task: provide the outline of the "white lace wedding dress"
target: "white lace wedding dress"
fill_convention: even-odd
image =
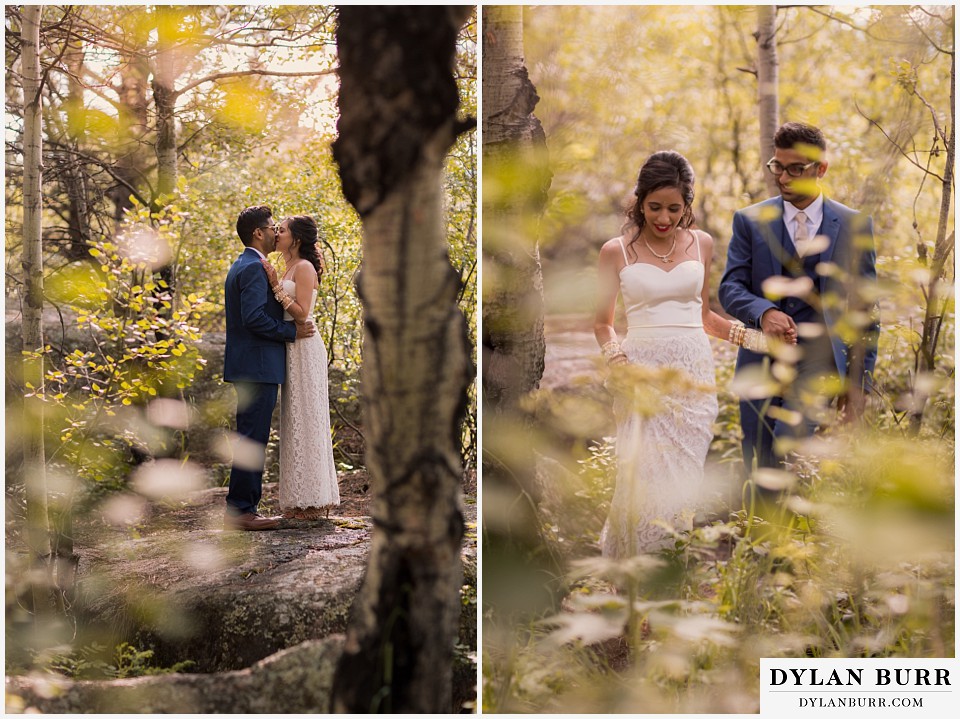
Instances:
[[[679,529],[689,528],[700,499],[706,457],[713,434],[712,426],[718,412],[712,349],[702,325],[702,292],[705,268],[699,258],[662,266],[639,262],[630,264],[621,239],[626,265],[620,272],[620,288],[630,329],[621,346],[631,363],[648,366],[678,368],[705,389],[683,391],[667,388],[659,412],[646,417],[624,396],[615,397],[614,411],[617,422],[617,481],[610,511],[600,539],[603,556],[623,557],[660,549],[673,543],[660,521]]]
[[[319,333],[305,339],[298,339],[287,346],[286,365],[286,382],[281,385],[281,410],[279,452],[280,457],[279,500],[281,511],[314,508],[327,508],[339,504],[339,491],[332,447],[327,380],[327,353]],[[295,283],[291,280],[283,280],[283,289],[290,297],[295,296]],[[309,316],[312,316],[317,294],[316,288],[311,296]],[[285,320],[293,319],[285,313]]]

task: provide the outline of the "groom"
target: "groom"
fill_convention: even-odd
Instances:
[[[724,309],[746,325],[790,343],[796,340],[801,351],[794,378],[783,397],[740,400],[744,466],[749,476],[755,458],[758,467],[781,467],[785,450],[778,439],[808,436],[815,430],[826,406],[835,397],[843,420],[855,420],[861,415],[876,361],[879,321],[875,303],[876,257],[871,218],[822,195],[820,182],[827,170],[826,143],[821,129],[793,121],[780,127],[774,137],[775,153],[765,166],[777,179],[780,195],[735,213],[726,267],[717,295]],[[778,275],[794,286],[810,290],[801,296],[765,296],[763,283]],[[766,361],[765,356],[741,348],[736,371]],[[831,376],[843,380],[836,391],[829,390]]]
[[[262,490],[262,477],[271,421],[278,394],[278,385],[285,381],[286,343],[314,335],[315,329],[312,323],[301,325],[283,319],[283,309],[271,293],[261,260],[275,250],[277,238],[270,207],[254,206],[243,210],[237,219],[236,230],[245,248],[228,272],[225,285],[226,340],[224,370],[224,380],[234,384],[238,398],[236,418],[237,432],[248,440],[255,456],[251,462],[250,452],[236,450],[226,500],[225,528],[252,531],[274,529],[279,523],[279,519],[262,517],[257,512]]]

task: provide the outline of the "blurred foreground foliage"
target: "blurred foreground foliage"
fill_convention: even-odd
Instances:
[[[243,248],[234,230],[238,211],[253,204],[269,204],[277,221],[296,213],[316,217],[325,265],[314,319],[328,351],[331,422],[338,470],[352,470],[363,465],[364,437],[360,418],[362,307],[354,285],[362,264],[360,220],[341,194],[338,170],[330,152],[337,83],[289,72],[188,89],[175,110],[181,137],[176,185],[170,194],[156,195],[154,108],[142,60],[152,49],[151,7],[46,7],[41,58],[50,69],[44,94],[44,193],[45,348],[24,357],[16,323],[8,322],[6,392],[7,670],[20,673],[35,665],[81,678],[155,673],[150,650],[90,634],[78,612],[75,579],[82,543],[136,540],[157,509],[177,507],[194,491],[226,485],[232,458],[246,449],[232,432],[235,394],[222,380],[224,277]],[[177,12],[178,33],[194,29],[207,43],[220,23],[247,22],[251,34],[299,34],[292,46],[282,43],[258,55],[264,61],[290,50],[286,61],[309,59],[315,70],[334,65],[331,7],[210,7]],[[443,190],[451,262],[461,278],[460,305],[475,340],[477,291],[476,230],[476,137],[466,132],[449,152]],[[50,573],[40,577],[25,553],[26,505],[21,444],[28,432],[44,435],[52,554]],[[13,139],[7,144],[4,229],[8,321],[22,306],[22,149]],[[97,109],[98,93],[84,90],[101,71],[114,73],[125,90],[141,89],[144,119],[139,125],[124,98],[117,121]],[[464,113],[476,114],[475,25],[463,29],[457,62]],[[180,630],[169,611],[118,586],[93,588],[129,604],[132,615],[160,629]],[[214,44],[182,60],[193,78],[243,64],[227,45]],[[57,610],[37,628],[29,587],[36,582],[53,585]],[[475,398],[462,426],[462,449],[466,466],[476,463],[477,439]],[[15,81],[8,87],[8,129],[19,130],[22,95]],[[44,382],[26,384],[21,364],[35,358],[45,363]],[[266,483],[278,480],[277,432],[267,447]],[[7,45],[8,78],[19,79],[18,42]],[[24,416],[23,398],[42,399],[43,417]],[[19,12],[7,12],[8,39],[17,40]],[[62,67],[60,49],[80,52],[79,64]],[[86,33],[82,47],[64,45],[71,31]]]
[[[489,712],[756,712],[760,657],[945,657],[955,653],[953,416],[929,424],[921,437],[909,437],[899,428],[890,410],[872,411],[867,427],[854,431],[837,425],[800,448],[790,472],[766,478],[789,486],[780,505],[762,510],[749,504],[738,510],[738,465],[723,458],[724,437],[717,438],[708,465],[708,504],[692,531],[676,531],[672,549],[618,561],[597,556],[598,541],[617,477],[614,440],[569,440],[569,435],[541,426],[537,510],[543,547],[564,570],[554,575],[541,574],[490,591],[484,607],[483,704]],[[485,496],[485,531],[500,531],[512,512],[494,496]],[[722,418],[737,414],[724,394],[717,430],[733,433]],[[485,588],[510,570],[485,566]],[[513,557],[515,577],[537,560]],[[587,417],[602,389],[593,396],[579,392]],[[564,415],[577,408],[567,396],[561,401]],[[504,447],[511,440],[492,436],[492,447]],[[557,406],[549,391],[538,402]],[[503,557],[485,555],[485,563],[503,561]]]
[[[953,44],[952,10],[899,6],[846,9],[780,6],[777,11],[780,121],[808,121],[826,132],[830,163],[823,192],[874,217],[878,282],[874,288],[846,281],[846,290],[823,299],[849,342],[869,325],[868,309],[879,304],[881,324],[875,382],[861,426],[836,423],[836,409],[819,406],[824,430],[796,447],[786,471],[755,473],[754,481],[783,491],[779,503],[759,503],[743,484],[738,394],[760,399],[792,385],[794,358],[781,351],[769,372],[734,379],[735,352],[728,343],[713,340],[719,407],[707,468],[703,508],[691,531],[674,530],[672,548],[619,561],[600,557],[598,542],[617,478],[612,399],[590,330],[598,248],[619,233],[638,167],[651,152],[673,148],[689,158],[697,174],[696,223],[715,238],[710,284],[714,296],[722,274],[733,212],[767,197],[758,137],[754,74],[757,9],[743,5],[687,8],[537,6],[524,14],[525,61],[540,99],[535,111],[547,136],[553,179],[546,211],[527,219],[540,240],[547,333],[546,367],[540,389],[525,400],[522,416],[496,417],[484,431],[484,461],[496,469],[484,483],[483,704],[484,712],[681,713],[756,713],[758,708],[760,657],[949,657],[955,654],[955,274],[932,263],[931,247],[952,254],[953,213],[939,211],[952,179],[940,127],[954,137],[950,78]],[[648,411],[657,411],[657,394],[680,384],[667,373],[645,378],[635,372]],[[930,364],[923,361],[924,318],[930,313],[939,332]],[[826,72],[809,74],[811,54],[823,54]]]
[[[533,476],[517,478],[518,493],[501,484],[484,486],[484,533],[493,538],[484,554],[484,618],[483,707],[489,712],[756,712],[761,657],[948,657],[955,651],[954,536],[955,498],[954,313],[948,302],[935,371],[915,373],[918,333],[913,325],[919,309],[909,301],[910,289],[883,277],[879,288],[885,304],[875,380],[861,424],[844,424],[822,396],[807,396],[804,409],[821,420],[816,436],[793,444],[785,470],[754,470],[752,482],[781,493],[777,502],[761,501],[743,481],[738,396],[765,398],[791,391],[799,349],[772,345],[770,365],[734,378],[735,347],[712,338],[719,405],[700,512],[692,530],[673,529],[672,548],[619,560],[598,557],[599,539],[618,477],[612,399],[635,396],[635,410],[645,417],[663,411],[663,394],[691,390],[691,380],[678,370],[626,366],[607,371],[598,358],[578,360],[577,370],[550,368],[550,383],[523,401],[524,420],[492,422],[485,436],[485,457],[504,466],[524,466],[516,458],[534,450]],[[866,323],[861,307],[874,291],[853,277],[842,277],[841,297],[823,297],[844,312],[839,322],[858,337]],[[577,333],[556,336],[553,352],[560,354]],[[918,433],[909,420],[922,415]]]

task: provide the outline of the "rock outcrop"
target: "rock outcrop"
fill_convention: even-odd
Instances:
[[[262,532],[234,532],[222,530],[225,488],[201,491],[177,506],[151,506],[136,524],[119,528],[98,517],[86,520],[79,529],[75,548],[80,557],[75,608],[86,635],[111,648],[122,641],[154,652],[153,664],[163,667],[190,659],[193,673],[101,681],[73,681],[51,677],[7,677],[8,711],[35,709],[46,713],[109,712],[255,713],[268,711],[290,713],[325,711],[332,673],[366,564],[372,528],[370,517],[343,515],[334,510],[329,518],[312,521],[284,520],[278,530]],[[461,659],[454,693],[460,703],[474,699],[476,665]],[[476,604],[464,601],[460,641],[467,653],[476,651]],[[463,545],[464,583],[476,587],[476,532]],[[262,506],[268,514],[276,501],[276,484],[266,483]],[[476,504],[465,503],[467,522],[476,522]],[[117,511],[107,504],[103,517]]]
[[[335,635],[321,640],[311,640],[277,653],[246,669],[214,674],[174,674],[105,681],[75,681],[49,676],[8,677],[7,682],[7,712],[21,712],[31,709],[47,713],[96,713],[100,714],[155,713],[195,714],[200,713],[326,713],[328,709],[334,670],[342,648],[343,635]]]

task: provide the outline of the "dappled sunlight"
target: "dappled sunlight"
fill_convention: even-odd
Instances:
[[[29,190],[24,173],[25,114],[22,30],[30,29],[23,8],[8,5],[7,201],[5,214],[7,287],[7,675],[23,682],[9,689],[7,711],[35,711],[39,706],[90,712],[102,709],[97,699],[75,700],[76,681],[201,672],[215,683],[226,673],[311,641],[329,644],[324,667],[336,662],[370,547],[371,478],[364,461],[368,436],[361,405],[364,311],[357,289],[363,258],[362,221],[341,192],[340,168],[333,158],[340,82],[334,6],[43,6],[41,13],[42,112],[41,261],[25,276]],[[243,247],[234,224],[242,207],[269,204],[276,222],[300,213],[316,217],[322,270],[313,320],[326,351],[333,464],[344,501],[332,516],[282,520],[277,532],[253,533],[225,530],[224,509],[231,467],[265,469],[260,510],[280,514],[278,430],[262,445],[234,433],[235,393],[223,380],[225,330],[224,279]],[[466,120],[477,113],[476,18],[459,30],[455,60],[461,124],[433,184],[438,196],[437,237],[449,256],[456,306],[465,316],[466,343],[476,347],[478,294],[477,138]],[[462,643],[457,650],[459,692],[467,702],[477,655],[469,594],[475,595],[476,498],[468,496],[462,509],[470,527],[464,549]],[[463,455],[463,490],[474,494],[478,448],[476,388],[472,386],[454,430],[454,451]],[[300,698],[264,699],[273,711],[319,708],[310,681],[297,681]],[[111,711],[149,710],[160,685],[144,681],[141,693]],[[210,710],[197,691],[162,707],[164,711]],[[24,280],[43,278],[41,306],[32,316]],[[20,352],[38,313],[43,341]],[[260,700],[248,683],[227,699]],[[38,674],[64,680],[60,684],[29,683]],[[25,451],[42,443],[39,463]],[[288,659],[285,666],[315,664]]]
[[[168,264],[172,257],[172,250],[168,239],[155,229],[147,225],[139,224],[118,236],[116,249],[119,255],[127,260],[134,266],[145,266],[152,270],[158,269]],[[113,249],[110,245],[107,250]]]
[[[255,469],[263,465],[265,453],[265,447],[235,432],[223,432],[218,434],[212,448],[217,457],[225,463],[247,469]]]
[[[148,506],[146,497],[129,494],[116,494],[105,500],[100,506],[99,510],[104,520],[109,524],[119,528],[131,527],[140,523],[145,519]]]
[[[485,712],[570,712],[755,713],[759,708],[759,663],[765,657],[950,657],[955,651],[954,542],[955,387],[952,210],[944,203],[945,127],[952,16],[925,15],[924,33],[901,9],[873,8],[848,16],[838,9],[776,8],[779,51],[778,122],[804,121],[824,129],[828,148],[794,147],[804,159],[829,163],[829,172],[780,178],[789,190],[851,206],[848,243],[832,247],[828,227],[810,228],[811,278],[790,263],[780,207],[759,203],[779,191],[763,164],[771,157],[758,143],[756,81],[739,82],[729,40],[739,42],[757,68],[756,8],[704,7],[683,14],[664,8],[536,7],[524,16],[524,61],[540,100],[532,110],[545,132],[553,175],[546,207],[505,223],[483,217],[493,253],[514,239],[518,247],[536,245],[543,274],[545,365],[538,389],[519,399],[520,416],[498,417],[485,428],[484,447],[493,479],[486,482],[484,523],[493,552],[485,554],[484,703]],[[825,321],[796,323],[799,346],[771,338],[763,360],[734,372],[738,348],[711,337],[717,386],[700,388],[681,372],[605,363],[594,335],[598,285],[604,288],[599,248],[621,233],[638,165],[659,150],[677,150],[696,171],[695,226],[712,236],[711,309],[721,312],[717,289],[745,206],[761,229],[738,251],[773,255],[774,269],[740,319],[752,329],[765,309],[800,299]],[[640,421],[671,421],[673,393],[716,392],[719,408],[693,522],[653,520],[666,535],[665,547],[620,559],[602,558],[600,539],[619,477],[643,476],[631,494],[649,502],[655,481],[668,474],[670,449],[650,453],[649,466],[631,467],[632,452],[617,459],[613,402],[629,406]],[[740,400],[754,400],[777,431],[774,449],[780,468],[744,466]],[[497,193],[523,186],[521,155],[490,183]],[[830,57],[830,72],[801,79],[803,62],[819,52]],[[876,369],[863,387],[845,378],[864,366],[876,341]],[[619,342],[633,329],[619,300],[610,323]],[[890,101],[919,114],[910,126],[890,124]],[[512,281],[509,270],[491,264],[491,295]],[[910,57],[887,74],[868,71],[887,64],[892,52]],[[838,18],[859,27],[869,16],[871,41]],[[621,68],[615,84],[602,73],[609,67]],[[513,523],[502,518],[522,503]]]
[[[193,493],[208,485],[203,468],[195,464],[172,459],[158,459],[142,465],[135,470],[131,477],[132,488],[149,499],[167,501],[186,499]]]

